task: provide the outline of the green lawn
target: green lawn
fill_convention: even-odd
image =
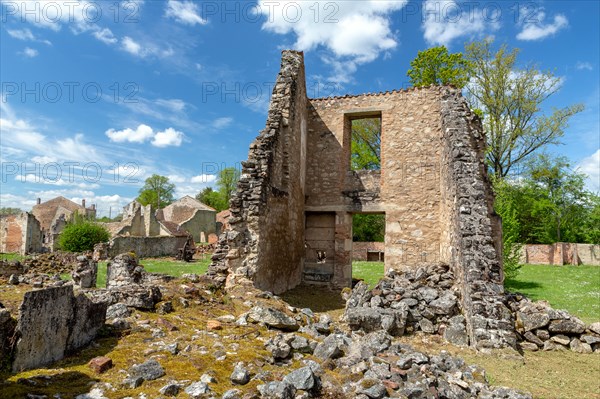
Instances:
[[[520,274],[514,279],[505,281],[505,286],[508,291],[523,293],[533,300],[547,300],[555,309],[563,309],[579,317],[587,323],[600,321],[600,266],[558,266],[536,265],[523,265]]]
[[[17,253],[0,253],[0,260],[5,261],[9,261],[16,260],[20,261],[24,259],[24,256],[21,255]]]
[[[379,280],[383,277],[384,273],[384,262],[353,261],[352,264],[352,277],[355,279],[361,279],[365,281],[372,289]]]
[[[206,258],[187,263],[187,262],[171,260],[162,258],[150,258],[140,260],[140,263],[147,272],[158,273],[179,277],[184,274],[194,273],[199,275],[203,274],[207,271],[208,267],[211,262],[210,257],[207,256]],[[98,262],[98,268],[97,287],[101,288],[106,286],[107,261]],[[69,279],[72,277],[69,274],[60,276],[64,279]]]

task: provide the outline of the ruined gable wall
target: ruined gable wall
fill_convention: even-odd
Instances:
[[[440,113],[440,87],[431,87],[419,89],[334,98],[310,100],[311,116],[309,125],[307,187],[307,210],[315,211],[370,212],[382,211],[386,213],[386,269],[408,267],[419,263],[448,260],[440,241],[440,204],[441,200],[440,177],[442,139]],[[350,172],[350,121],[346,116],[370,115],[381,112],[382,122],[382,165],[380,182],[377,172]],[[349,230],[344,242],[338,242],[338,248],[347,248],[351,241],[351,235]]]
[[[18,253],[23,254],[41,252],[42,248],[42,234],[40,224],[32,214],[27,212],[22,212],[21,214],[4,216],[0,218],[0,252],[9,253]]]
[[[216,212],[197,209],[190,218],[180,223],[180,227],[193,235],[195,242],[200,242],[202,233],[204,233],[205,240],[209,234],[216,232]]]
[[[493,197],[484,162],[485,150],[485,141],[480,121],[470,110],[466,102],[456,90],[444,89],[442,101],[442,116],[444,137],[442,190],[444,194],[443,215],[447,217],[446,225],[450,226],[443,240],[449,247],[451,254],[451,265],[461,292],[461,307],[467,322],[467,331],[472,346],[480,348],[515,346],[516,340],[511,312],[503,304],[503,282],[501,258],[501,229],[500,220],[493,210]]]
[[[274,88],[266,127],[251,145],[247,162],[242,163],[243,169],[237,190],[231,201],[230,230],[223,235],[213,256],[213,263],[209,269],[209,276],[216,277],[215,282],[221,282],[230,270],[228,285],[251,280],[256,287],[278,293],[288,290],[300,283],[304,252],[304,194],[306,115],[306,95],[303,54],[293,51],[283,51],[281,69]]]

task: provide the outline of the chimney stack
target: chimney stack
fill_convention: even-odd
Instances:
[[[94,210],[95,212],[96,208],[96,204],[92,204],[91,208],[92,206],[92,210]]]
[[[86,203],[85,199],[82,199],[81,204],[84,209],[86,207]]]
[[[41,203],[41,198],[37,198],[37,205],[40,205]]]

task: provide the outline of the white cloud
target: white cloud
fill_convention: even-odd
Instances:
[[[498,18],[494,15],[486,15],[483,11],[471,6],[467,9],[463,9],[463,7],[454,0],[426,0],[423,4],[423,19],[422,28],[424,32],[424,37],[427,43],[431,45],[443,45],[448,46],[453,40],[464,36],[481,35],[489,30],[493,31],[499,28]]]
[[[35,36],[33,34],[30,29],[26,28],[24,29],[18,29],[14,30],[6,29],[6,30],[11,37],[21,40],[28,41],[33,41],[35,40]]]
[[[114,44],[118,42],[118,39],[116,38],[111,30],[107,28],[103,28],[103,29],[96,30],[93,34],[95,38],[105,43],[106,44]]]
[[[206,174],[200,174],[202,175],[198,175],[191,178],[191,183],[211,183],[216,181],[217,177],[216,175]]]
[[[31,47],[27,47],[20,53],[23,55],[29,58],[33,58],[39,55],[39,54],[38,50],[30,48]]]
[[[591,63],[589,62],[583,62],[579,61],[578,63],[577,61],[576,68],[578,70],[587,70],[592,71],[593,69],[593,67]]]
[[[586,183],[588,189],[596,193],[600,193],[600,148],[595,153],[581,160],[578,166],[579,170],[584,173],[588,176]]]
[[[233,121],[233,118],[229,117],[222,117],[215,120],[214,120],[212,124],[215,129],[222,129],[227,127],[230,126]]]
[[[157,99],[156,101],[155,99],[155,104],[173,112],[182,112],[184,111],[187,104],[182,100],[180,99]]]
[[[186,182],[186,178],[184,176],[176,175],[169,175],[167,176],[170,182],[175,183],[182,183]]]
[[[141,45],[136,42],[131,38],[129,36],[125,36],[122,40],[122,49],[127,52],[133,55],[138,56],[144,56],[142,53],[142,49]]]
[[[537,12],[532,15],[528,15],[527,19],[520,22],[522,26],[522,30],[516,36],[517,39],[526,41],[541,40],[555,34],[560,30],[568,26],[568,20],[564,15],[560,14],[555,15],[552,23],[544,24],[544,22],[546,15],[542,7]],[[532,14],[530,13],[521,13],[524,14]]]
[[[44,134],[37,131],[37,128],[30,123],[21,119],[17,119],[8,104],[3,104],[2,109],[4,118],[0,118],[0,129],[2,132],[2,146],[10,146],[16,149],[24,151],[32,157],[45,157],[62,161],[97,162],[103,164],[108,163],[104,155],[95,146],[85,143],[85,138],[83,134],[77,134],[73,137],[55,138],[48,139]]]
[[[160,147],[161,148],[171,146],[180,146],[184,138],[184,134],[172,128],[167,128],[166,130],[161,132],[157,132],[151,144],[156,147]]]
[[[313,50],[319,47],[324,47],[333,53],[333,58],[355,64],[361,64],[373,61],[383,52],[391,51],[397,47],[397,40],[391,29],[391,14],[405,6],[407,0],[387,1],[379,0],[357,1],[339,1],[335,2],[317,1],[311,2],[285,1],[273,2],[265,0],[260,0],[258,6],[261,14],[267,17],[267,21],[263,24],[262,29],[279,34],[293,34],[297,37],[293,48],[305,51]]]
[[[128,128],[119,131],[112,129],[107,130],[105,133],[111,141],[120,143],[125,142],[142,143],[154,137],[154,133],[152,128],[144,124],[140,124],[135,130]]]
[[[198,5],[193,3],[192,1],[184,1],[168,0],[167,6],[165,14],[166,16],[174,19],[178,22],[187,25],[193,26],[198,24],[203,25],[208,22],[200,16],[199,13]]]
[[[153,56],[160,58],[167,58],[175,54],[174,50],[172,48],[162,49],[156,45],[150,42],[148,42],[143,46],[137,41],[132,38],[126,35],[121,41],[121,49],[126,52],[137,57],[143,58]]]
[[[16,39],[26,41],[34,41],[41,42],[48,45],[52,45],[52,44],[49,40],[41,39],[37,39],[30,29],[26,28],[22,29],[14,29],[16,30],[6,29],[6,30],[10,36]]]

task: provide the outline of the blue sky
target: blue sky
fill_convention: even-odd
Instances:
[[[587,109],[573,118],[561,145],[548,150],[565,156],[589,175],[588,188],[597,191],[600,187],[600,73],[600,7],[597,1],[462,2],[458,1],[185,1],[2,1],[0,38],[1,116],[0,160],[3,166],[0,205],[30,209],[37,197],[47,200],[59,195],[96,204],[101,215],[118,212],[123,205],[135,198],[145,178],[154,173],[168,176],[177,186],[176,196],[195,195],[204,187],[213,185],[217,171],[223,166],[234,166],[246,158],[249,144],[264,126],[270,94],[279,66],[281,49],[290,48],[304,50],[309,97],[391,90],[408,86],[406,72],[417,51],[444,43],[452,52],[462,51],[465,42],[492,36],[497,43],[520,48],[520,64],[534,63],[544,70],[553,70],[563,81],[561,89],[546,102],[544,110],[582,102]]]

